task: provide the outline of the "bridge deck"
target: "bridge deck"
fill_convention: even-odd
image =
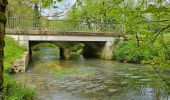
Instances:
[[[55,35],[55,36],[59,35],[62,36],[60,35],[67,36],[101,36],[106,37],[104,36],[109,37],[123,37],[124,35],[123,33],[109,32],[91,32],[75,31],[63,31],[47,30],[32,30],[16,29],[6,29],[6,34],[8,35],[12,34],[10,35],[41,35],[39,36],[44,35]]]

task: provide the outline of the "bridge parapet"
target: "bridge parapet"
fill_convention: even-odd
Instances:
[[[122,33],[106,32],[88,32],[72,31],[62,31],[46,30],[32,30],[16,29],[6,29],[6,34],[9,35],[41,35],[56,36],[95,36],[110,37],[124,37],[124,34]]]
[[[16,18],[10,18],[9,16],[7,24],[7,28],[6,29],[24,30],[41,30],[56,31],[60,31],[65,32],[69,31],[90,32],[108,32],[121,33],[125,33],[125,25],[120,23],[108,22],[97,22],[93,21],[93,22],[80,21],[76,21],[60,20],[56,20],[42,19],[36,20],[38,19],[34,19]]]

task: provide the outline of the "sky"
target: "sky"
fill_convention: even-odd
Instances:
[[[61,19],[65,17],[67,13],[72,7],[75,3],[77,1],[75,0],[64,0],[61,2],[56,3],[58,4],[54,4],[58,6],[58,8],[54,9],[55,8],[51,8],[43,9],[42,11],[42,15],[45,16],[53,16],[55,15],[53,14],[58,15],[62,17],[49,17],[50,19],[54,18],[57,19],[55,18],[60,19]]]

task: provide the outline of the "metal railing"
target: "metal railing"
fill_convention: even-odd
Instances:
[[[112,22],[112,23],[106,22],[108,23],[100,22],[92,22],[78,21],[74,21],[58,20],[54,20],[42,19],[36,20],[38,19],[33,19],[17,18],[10,18],[12,17],[8,18],[7,27],[7,29],[16,29],[33,30],[46,30],[63,31],[75,31],[92,32],[111,32],[124,33],[125,31],[125,25],[123,24],[116,24]]]

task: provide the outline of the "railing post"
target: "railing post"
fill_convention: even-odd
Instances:
[[[79,31],[81,31],[81,29],[80,24],[81,24],[79,20],[77,23]]]
[[[10,28],[10,18],[8,16],[7,24],[7,28]]]
[[[33,19],[33,29],[40,29],[40,19]]]
[[[33,31],[33,19],[30,19],[30,26]]]
[[[12,20],[12,28],[15,29],[15,22],[13,17]]]
[[[49,25],[49,20],[47,18],[46,23],[46,24],[45,28],[48,29]]]

